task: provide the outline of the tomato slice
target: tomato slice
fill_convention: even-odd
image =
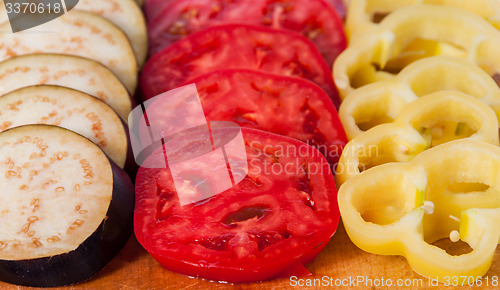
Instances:
[[[326,157],[330,164],[336,164],[344,146],[347,142],[347,138],[335,108],[328,95],[315,84],[298,78],[279,76],[252,70],[223,70],[204,75],[191,81],[196,84],[206,118],[211,121],[231,121],[237,123],[241,126],[258,129],[294,138],[305,142],[315,147]]]
[[[323,0],[235,0],[231,1],[225,0],[179,0],[172,2],[164,8],[162,12],[153,19],[148,25],[148,30],[150,42],[150,54],[153,55],[165,47],[195,32],[211,26],[234,23],[241,23],[266,26],[278,29],[287,29],[295,31],[310,39],[317,47],[328,64],[332,66],[335,59],[346,47],[346,39],[341,18],[330,4]]]
[[[159,94],[175,88],[197,77],[207,73],[223,69],[239,68],[246,69],[257,69],[281,75],[300,77],[313,81],[326,91],[336,106],[340,103],[338,93],[332,79],[331,71],[313,44],[301,35],[294,32],[247,25],[226,25],[213,27],[195,33],[177,42],[150,58],[143,70],[141,81],[145,99],[152,98]]]
[[[312,260],[325,247],[337,228],[339,216],[334,179],[328,164],[322,155],[314,148],[294,139],[249,128],[242,128],[248,163],[248,175],[234,187],[210,198],[192,204],[181,206],[174,187],[174,182],[169,169],[140,168],[136,180],[135,234],[142,246],[167,269],[187,275],[228,282],[245,282],[269,279]],[[197,136],[193,134],[191,143],[176,149],[182,154],[196,150]],[[164,160],[163,151],[159,150],[148,158],[152,162]],[[220,138],[214,133],[213,140]]]
[[[150,21],[157,17],[168,5],[176,1],[170,0],[146,0],[144,7],[145,13],[148,21]],[[326,0],[326,2],[330,3],[335,9],[341,18],[344,19],[346,12],[346,6],[343,0]]]

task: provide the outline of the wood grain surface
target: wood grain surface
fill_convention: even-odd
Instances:
[[[322,288],[339,289],[457,289],[457,287],[445,287],[442,283],[438,286],[429,286],[429,281],[413,272],[404,258],[397,256],[384,256],[369,254],[357,248],[349,239],[342,225],[340,225],[338,231],[325,249],[314,262],[306,266],[315,275],[302,278],[320,279],[324,277],[336,279],[355,279],[359,276],[366,280],[371,279],[373,284],[382,279],[391,279],[393,287],[370,285],[370,282],[360,283],[356,286],[350,285],[342,287],[293,287],[289,279],[283,279],[247,284],[238,284],[232,285],[186,277],[163,269],[140,245],[133,236],[126,246],[116,258],[91,280],[75,286],[50,289],[150,289],[154,290],[167,289],[289,289],[303,288],[316,289]],[[492,266],[487,274],[483,279],[483,286],[474,285],[474,289],[500,289],[491,285],[491,278],[500,276],[500,247],[496,252]],[[0,289],[37,289],[33,288],[15,286],[0,282]],[[396,287],[397,279],[410,279],[415,281],[405,280],[400,280],[409,283],[414,283],[414,287]],[[489,287],[485,285],[487,276],[490,283]],[[415,286],[417,282],[421,286]],[[459,287],[464,289],[469,287]]]

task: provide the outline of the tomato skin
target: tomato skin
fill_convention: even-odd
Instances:
[[[183,207],[170,197],[172,193],[172,180],[168,169],[155,169],[141,168],[136,179],[136,206],[134,224],[137,239],[148,252],[167,269],[187,275],[221,281],[234,282],[246,282],[266,280],[274,277],[296,265],[310,262],[326,245],[335,232],[339,220],[339,216],[334,179],[326,160],[312,147],[293,139],[252,129],[241,128],[245,139],[249,166],[249,175],[233,188],[201,202]],[[255,169],[267,169],[265,161],[270,160],[266,154],[274,154],[279,146],[291,146],[305,153],[299,156],[281,156],[277,164],[293,164],[296,160],[299,168],[305,163],[308,171],[314,163],[323,170],[307,175],[291,173],[283,174],[256,174]],[[260,217],[251,215],[244,218],[235,216],[250,208],[265,208]],[[161,153],[150,158],[164,158]],[[310,177],[305,181],[305,175]]]
[[[299,273],[294,269],[294,265],[289,265],[293,272],[289,273],[288,268],[283,269],[287,275],[281,275],[281,273],[277,273],[272,278],[266,273],[275,273],[276,267],[280,268],[284,265],[280,263],[270,263],[259,269],[250,270],[246,269],[244,270],[236,268],[225,268],[213,266],[203,266],[200,264],[193,265],[192,263],[185,262],[176,258],[173,258],[157,255],[150,253],[155,260],[156,260],[165,268],[187,276],[224,282],[237,283],[263,281],[275,278],[288,278],[292,275],[303,276],[305,272]],[[308,262],[297,262],[301,267]],[[309,262],[313,260],[318,255],[316,254]],[[324,248],[322,247],[317,251],[318,253]]]
[[[223,69],[230,69],[234,68],[259,70],[280,75],[300,77],[314,82],[326,91],[336,106],[341,103],[328,66],[312,43],[302,36],[294,32],[247,25],[223,25],[209,28],[191,35],[164,49],[159,53],[150,58],[143,70],[141,77],[141,82],[145,99],[149,99],[189,81],[203,74]]]
[[[346,47],[346,38],[341,19],[331,4],[324,0],[234,0],[230,1],[224,0],[177,0],[165,6],[162,12],[149,22],[148,31],[150,42],[150,54],[153,55],[162,49],[195,32],[212,26],[237,23],[264,26],[277,29],[284,29],[298,32],[314,43],[326,61],[328,65],[332,66],[335,59]]]
[[[346,14],[347,10],[346,4],[345,4],[344,0],[327,0],[335,9],[339,15],[341,19],[345,19]]]
[[[309,81],[297,78],[281,76],[250,70],[234,69],[232,70],[224,70],[206,74],[190,81],[196,84],[199,95],[207,120],[212,121],[229,121],[237,123],[243,127],[258,129],[286,136],[300,140],[316,147],[332,165],[337,164],[343,148],[348,141],[335,107],[327,95],[320,87]]]

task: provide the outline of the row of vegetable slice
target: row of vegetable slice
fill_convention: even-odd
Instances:
[[[309,274],[303,265],[311,261],[326,245],[336,230],[339,218],[334,180],[330,167],[336,163],[347,140],[336,111],[340,99],[331,77],[331,66],[335,57],[346,47],[341,19],[331,4],[324,0],[304,1],[153,1],[145,3],[151,45],[150,58],[143,69],[141,80],[144,100],[148,100],[148,120],[159,124],[177,116],[161,117],[161,112],[168,112],[158,95],[184,85],[195,83],[207,121],[231,121],[241,126],[247,155],[248,173],[244,179],[231,189],[202,201],[182,206],[178,201],[173,174],[167,169],[141,167],[137,175],[136,186],[135,235],[143,247],[167,269],[191,276],[230,282],[260,281],[280,276]],[[202,192],[198,179],[188,179],[194,175],[201,177],[219,170],[214,164],[205,164],[182,175],[187,177],[182,186],[189,192]],[[210,145],[201,135],[189,134],[184,137],[192,142],[174,149],[177,156],[196,156],[197,149]],[[215,150],[225,139],[223,130],[212,129]],[[161,148],[146,161],[152,164],[165,162]]]
[[[27,32],[2,34],[2,79],[8,84],[3,88],[2,126],[5,150],[5,179],[16,178],[6,182],[15,191],[4,196],[6,208],[1,210],[7,223],[1,243],[0,279],[15,284],[33,286],[58,286],[77,283],[91,277],[115,255],[127,240],[133,203],[130,180],[115,163],[133,174],[125,124],[120,119],[127,115],[134,103],[129,96],[137,89],[136,74],[145,57],[145,37],[142,17],[130,1],[102,1],[98,3],[83,0],[76,9],[55,20],[31,29]],[[338,220],[335,188],[329,165],[315,149],[297,141],[259,131],[244,128],[244,135],[254,143],[261,140],[260,145],[247,145],[247,150],[253,152],[252,159],[268,158],[262,147],[272,142],[274,152],[285,145],[300,148],[305,145],[306,156],[287,156],[296,160],[295,177],[285,179],[278,173],[270,183],[288,182],[279,192],[287,194],[286,188],[294,188],[296,192],[286,198],[289,203],[305,203],[296,210],[283,210],[282,198],[275,197],[277,204],[269,207],[284,218],[278,225],[269,225],[269,231],[263,230],[262,224],[256,224],[254,231],[247,234],[235,230],[225,243],[230,244],[231,238],[236,245],[231,254],[240,254],[252,248],[245,244],[245,239],[256,245],[255,254],[268,263],[270,256],[277,260],[262,267],[262,261],[248,266],[260,268],[252,274],[244,269],[223,269],[222,274],[215,267],[201,276],[232,281],[250,281],[266,279],[287,270],[304,271],[302,264],[314,258],[333,234]],[[294,132],[282,129],[288,135],[301,139],[311,139],[313,145],[327,145],[323,153],[333,152],[329,162],[335,163],[345,139],[331,98],[338,100],[327,65],[315,46],[299,34],[281,30],[247,25],[233,26],[235,32],[247,33],[246,37],[263,37],[269,47],[274,46],[268,37],[278,36],[277,44],[285,45],[288,40],[296,43],[301,60],[285,52],[280,74],[301,76],[318,82],[329,94],[310,81],[265,72],[276,72],[272,68],[258,72],[250,60],[231,71],[220,72],[229,80],[230,89],[237,87],[231,83],[249,76],[255,81],[249,85],[267,84],[259,90],[270,93],[269,103],[303,92],[309,96],[288,105],[290,111],[301,112],[303,125]],[[326,2],[319,0],[314,3],[323,14],[333,18],[319,17],[332,27],[331,34],[322,33],[335,47],[327,58],[331,59],[343,49],[344,36],[338,16]],[[248,207],[235,208],[224,219],[237,228],[254,218],[244,218],[256,206],[267,217],[258,217],[259,223],[273,219],[261,203],[248,200]],[[250,175],[237,191],[248,195],[247,185],[267,183],[260,175]],[[315,212],[308,227],[296,223],[299,211],[305,210]],[[209,251],[220,244],[211,236],[199,243]],[[254,127],[276,131],[280,125],[267,124],[265,119]],[[299,253],[294,258],[280,248],[282,244]],[[318,166],[322,170],[311,175],[308,163]],[[215,74],[206,79],[199,73],[199,83],[208,82]],[[267,170],[271,164],[261,163],[256,169]],[[88,141],[84,136],[100,146],[107,156]],[[10,29],[7,21],[0,28],[6,32]],[[250,90],[258,104],[259,94]],[[262,188],[258,188],[259,195],[265,195]],[[265,53],[267,47],[256,47]],[[306,16],[310,19],[314,16],[309,11]],[[152,87],[143,84],[146,92]],[[16,192],[26,193],[17,198]],[[313,228],[317,235],[309,235]],[[306,6],[297,6],[296,12]],[[37,123],[44,125],[21,125]]]
[[[477,283],[490,267],[500,236],[497,225],[500,221],[499,194],[497,179],[500,153],[498,123],[499,98],[498,75],[500,71],[497,49],[500,38],[497,21],[500,5],[499,1],[450,1],[444,0],[403,1],[351,0],[346,25],[351,44],[339,57],[334,66],[334,79],[343,101],[340,107],[340,115],[350,141],[346,146],[336,170],[336,180],[339,187],[339,205],[345,227],[352,241],[363,250],[377,254],[405,256],[412,268],[423,276],[445,282],[451,277],[460,285]],[[435,244],[442,238],[465,246],[459,255],[452,255]]]
[[[334,66],[335,81],[340,90],[340,99],[330,76],[329,67],[345,43],[339,18],[327,2],[320,0],[303,2],[298,0],[267,6],[267,2],[236,2],[218,6],[208,5],[206,1],[152,1],[145,8],[151,13],[149,31],[153,44],[150,51],[154,55],[145,67],[141,81],[145,100],[184,84],[194,83],[201,87],[201,100],[209,120],[230,120],[242,126],[249,158],[251,172],[244,181],[234,188],[202,203],[182,207],[175,202],[175,190],[167,170],[140,169],[136,184],[137,204],[135,215],[136,235],[141,244],[167,268],[189,275],[234,282],[262,280],[281,274],[303,272],[303,264],[314,258],[334,233],[338,216],[333,180],[328,164],[314,148],[295,140],[260,131],[264,130],[294,138],[318,147],[331,165],[335,165],[346,140],[335,110],[341,99],[349,100],[353,90],[370,82],[392,78],[391,74],[419,58],[417,50],[424,50],[424,56],[437,54],[466,55],[490,74],[497,73],[494,52],[497,34],[486,22],[460,9],[413,6],[391,14],[370,32],[374,36],[352,36],[352,47],[360,47],[361,53],[349,48]],[[80,133],[95,142],[122,168],[131,160],[125,128],[118,116],[125,117],[133,105],[130,97],[137,85],[136,73],[145,56],[144,41],[139,14],[125,14],[137,20],[136,25],[118,24],[123,31],[95,14],[74,11],[61,18],[38,28],[61,32],[42,36],[37,42],[22,34],[2,36],[5,77],[14,80],[1,99],[7,108],[1,114],[3,130],[28,122],[59,125]],[[33,271],[48,258],[32,259],[53,254],[33,228],[44,228],[42,221],[53,219],[63,220],[43,211],[44,207],[55,206],[49,198],[46,206],[40,206],[41,199],[34,198],[18,212],[27,220],[9,225],[22,230],[18,232],[29,244],[0,242],[0,251],[8,247],[17,249],[6,254],[0,277],[15,283],[39,286],[51,286],[74,283],[88,278],[112,258],[121,246],[116,247],[107,255],[94,254],[110,245],[93,241],[97,234],[125,243],[130,221],[122,227],[112,224],[131,215],[132,202],[129,178],[86,139],[61,128],[31,125],[8,130],[0,136],[4,141],[6,179],[15,177],[27,184],[19,184],[18,190],[25,190],[31,186],[53,190],[55,196],[70,188],[85,194],[104,191],[107,196],[81,201],[66,201],[75,214],[87,217],[73,220],[65,232],[69,236],[83,228],[80,238],[71,241],[78,250],[70,252],[91,267],[77,275],[68,267],[70,275],[64,279],[46,274],[67,267],[55,258],[53,268],[28,279],[19,276],[22,271]],[[460,25],[466,22],[470,33],[452,39],[466,51],[446,43],[429,43],[426,33],[444,23],[447,32],[451,22]],[[493,111],[486,110],[477,132],[470,126],[461,131],[465,136],[480,135],[491,141]],[[449,93],[420,98],[419,104],[428,100],[450,102],[453,98],[484,111],[481,103],[457,93]],[[406,46],[405,55],[397,56],[398,48],[413,35],[406,30],[415,23],[426,23],[417,29],[417,40]],[[460,143],[495,155],[495,150],[482,144],[452,142],[447,149],[459,152]],[[22,171],[39,166],[38,172],[55,165],[60,175],[43,174],[26,177]],[[97,12],[111,0],[99,2],[82,1],[81,9]],[[306,148],[306,156],[281,155],[283,147]],[[73,181],[70,168],[82,168],[82,184],[66,184],[66,179]],[[292,173],[273,173],[273,164],[279,164],[282,169],[293,163]],[[361,122],[353,122],[362,130],[386,121],[379,119],[360,126]],[[95,76],[104,77],[109,98],[96,82]],[[486,223],[484,216],[474,217],[474,213],[468,216],[469,223]],[[243,22],[235,16],[239,8],[251,15]],[[464,230],[463,236],[478,244],[477,236]],[[45,238],[47,243],[60,242],[62,234]],[[9,153],[29,150],[31,146],[36,152],[29,156]],[[409,93],[402,103],[413,101],[419,94]],[[92,255],[80,249],[89,249],[89,243],[98,247]],[[395,43],[388,39],[385,29],[396,34]],[[35,52],[75,54],[71,56],[48,54],[28,55]],[[447,154],[444,147],[437,146],[434,155]],[[85,206],[95,201],[95,216]],[[438,63],[455,62],[455,59],[435,58]],[[81,256],[102,257],[99,261],[84,260]],[[15,254],[34,253],[25,261]],[[91,131],[81,125],[88,120],[93,122]],[[486,36],[486,40],[474,38],[478,30]],[[424,263],[417,266],[420,273],[427,274]],[[122,15],[105,15],[111,19],[124,19]],[[246,96],[241,100],[230,100],[231,95]],[[177,148],[179,153],[190,153],[188,148]],[[77,30],[77,37],[62,38]],[[352,0],[351,8],[364,2]],[[347,222],[346,227],[353,238],[354,232]],[[114,211],[117,204],[129,208]],[[120,231],[115,237],[106,229]],[[67,71],[53,64],[68,65]],[[29,112],[30,121],[19,112]],[[457,82],[446,82],[449,90]],[[63,260],[72,257],[67,255],[56,255]],[[322,169],[313,174],[312,165]],[[105,101],[119,114],[100,101],[96,97]],[[496,109],[495,99],[487,104]],[[418,164],[426,157],[421,157],[411,164]],[[84,186],[95,187],[85,193]],[[103,222],[105,210],[110,217]],[[397,124],[407,124],[398,117]],[[179,233],[180,227],[191,230]],[[382,105],[379,98],[372,103]],[[202,142],[192,135],[193,142]],[[410,89],[419,90],[418,83]],[[405,29],[397,30],[403,22]],[[91,57],[95,62],[80,57]]]
[[[41,287],[50,287],[74,284],[89,279],[109,262],[127,242],[132,231],[134,203],[133,183],[125,171],[133,175],[136,168],[130,149],[126,121],[134,103],[132,97],[137,85],[137,73],[147,54],[147,37],[144,18],[139,7],[133,0],[118,0],[93,1],[81,0],[75,8],[59,18],[23,32],[11,33],[3,4],[1,14],[0,79],[1,84],[0,131],[2,184],[0,210],[1,227],[0,234],[0,280],[14,284]]]

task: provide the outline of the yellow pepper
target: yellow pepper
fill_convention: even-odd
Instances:
[[[347,35],[351,39],[357,38],[377,27],[379,22],[388,15],[398,9],[412,5],[422,4],[443,5],[458,7],[469,11],[485,19],[498,29],[500,29],[500,1],[496,0],[409,0],[350,0],[345,26]],[[435,49],[440,49],[438,44]]]
[[[343,222],[350,239],[361,249],[375,254],[404,256],[415,271],[421,275],[444,282],[450,279],[457,279],[459,283],[470,282],[469,277],[477,278],[485,274],[490,267],[500,235],[500,148],[496,146],[472,139],[461,139],[435,147],[420,154],[409,163],[392,163],[373,168],[349,180],[340,187],[338,198]],[[454,241],[461,240],[470,246],[470,252],[459,255],[450,255],[443,249],[431,244],[437,241],[448,238]]]
[[[410,63],[420,58],[428,57],[434,54],[446,55],[463,58],[479,66],[491,76],[500,72],[500,55],[498,51],[500,44],[500,31],[482,18],[466,10],[454,7],[434,5],[415,5],[402,8],[392,13],[384,19],[376,29],[360,38],[353,40],[349,47],[339,56],[334,65],[334,79],[342,99],[355,89],[376,81],[393,78],[396,73]],[[429,54],[425,49],[420,55],[415,53],[415,46],[423,46],[434,41],[443,44],[440,49]]]
[[[422,97],[404,106],[394,122],[377,126],[355,137],[345,147],[336,168],[336,182],[338,186],[369,168],[390,162],[408,162],[423,151],[429,148],[451,141],[465,138],[478,140],[499,146],[498,122],[494,111],[484,103],[473,97],[457,91],[440,91]]]
[[[404,106],[421,96],[441,90],[457,90],[473,96],[487,104],[494,110],[500,121],[500,89],[492,78],[485,72],[475,65],[465,60],[446,56],[436,56],[422,59],[411,64],[404,69],[393,79],[374,83],[355,90],[346,97],[340,107],[339,114],[349,141],[365,131],[377,125],[392,122],[400,112]]]

